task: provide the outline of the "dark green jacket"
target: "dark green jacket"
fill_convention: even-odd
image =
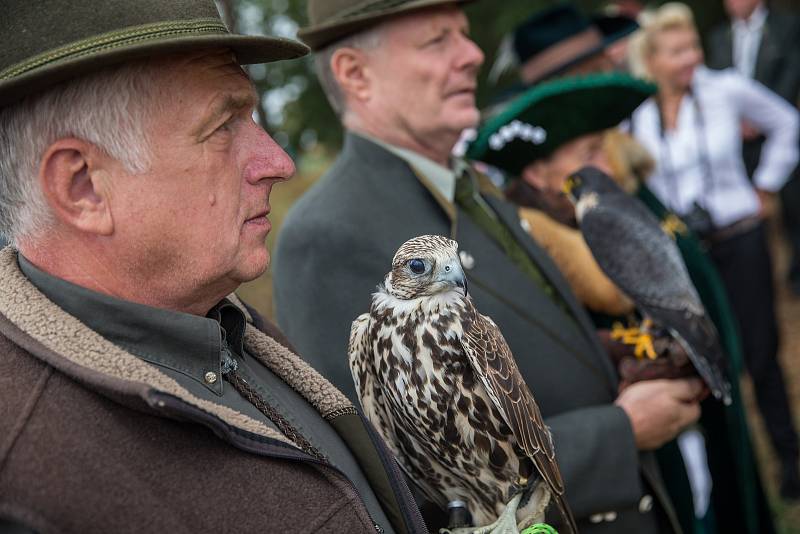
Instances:
[[[772,518],[763,493],[750,440],[750,436],[740,392],[738,379],[742,371],[742,353],[736,320],[729,306],[725,288],[713,264],[706,254],[702,244],[657,198],[646,186],[641,186],[637,195],[662,222],[667,219],[678,223],[673,235],[698,293],[719,333],[723,347],[729,357],[729,375],[733,402],[728,408],[711,399],[703,403],[700,423],[704,431],[709,465],[713,481],[712,502],[717,533],[735,532],[762,533],[773,532]],[[679,488],[685,488],[678,476],[671,476],[665,468],[665,476],[673,494],[686,493]],[[691,521],[691,500],[682,504],[675,499],[678,510],[690,510],[682,515],[684,524]],[[668,450],[661,459],[668,455]]]
[[[497,245],[460,210],[455,212],[441,204],[405,161],[366,139],[350,134],[336,163],[293,207],[283,225],[273,262],[274,288],[278,321],[290,339],[315,368],[355,400],[355,392],[347,361],[347,347],[351,322],[369,307],[371,294],[387,272],[396,249],[409,238],[424,234],[448,235],[459,241],[460,249],[474,258],[474,266],[466,270],[470,291],[478,308],[500,326],[554,436],[557,454],[567,488],[566,493],[583,533],[657,532],[656,524],[669,525],[666,515],[674,516],[653,454],[637,452],[627,415],[613,403],[618,389],[614,370],[595,336],[591,321],[546,253],[534,243],[520,225],[516,207],[498,198],[485,198],[566,301],[573,320],[501,252]],[[645,504],[655,497],[656,507],[650,512]],[[591,523],[589,517],[600,513],[600,523]],[[680,528],[673,520],[674,532]]]

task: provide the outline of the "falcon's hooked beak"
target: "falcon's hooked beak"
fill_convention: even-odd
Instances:
[[[440,269],[436,279],[436,281],[457,287],[463,290],[464,297],[468,294],[467,280],[460,262],[458,258],[454,258],[446,264]]]

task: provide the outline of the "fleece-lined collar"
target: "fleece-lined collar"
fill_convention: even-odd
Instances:
[[[64,310],[110,341],[146,361],[182,373],[218,395],[222,394],[223,383],[220,379],[210,382],[204,379],[207,373],[212,372],[217,376],[221,376],[221,361],[226,343],[236,354],[241,354],[246,321],[244,314],[234,305],[225,299],[212,308],[206,317],[156,308],[119,299],[87,289],[51,275],[39,269],[20,254],[18,258],[21,271],[45,296]]]
[[[0,251],[0,313],[4,316],[26,336],[33,340],[31,353],[68,376],[72,376],[88,386],[106,390],[110,387],[122,395],[136,395],[152,405],[152,390],[171,395],[220,419],[230,425],[246,431],[290,443],[283,435],[259,421],[225,406],[197,398],[155,366],[144,361],[99,334],[52,302],[29,281],[19,268],[16,251],[8,247]],[[290,350],[248,324],[244,336],[244,349],[270,369],[311,403],[324,418],[329,419],[341,413],[353,410],[353,406],[346,397]],[[234,294],[227,298],[236,305],[241,305]]]

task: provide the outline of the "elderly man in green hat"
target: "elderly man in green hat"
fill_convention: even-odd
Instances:
[[[424,532],[425,526],[389,451],[345,397],[299,358],[281,336],[235,297],[234,289],[264,272],[270,259],[264,241],[269,229],[269,197],[272,186],[294,174],[293,162],[251,117],[257,95],[241,65],[297,58],[307,47],[284,39],[229,34],[212,0],[167,0],[132,2],[13,1],[5,4],[0,59],[0,229],[12,242],[0,256],[0,530],[51,532]]]
[[[566,495],[583,532],[680,532],[651,450],[671,439],[698,415],[699,382],[690,380],[664,381],[636,384],[618,396],[618,379],[587,314],[546,252],[525,233],[515,208],[466,162],[450,155],[463,130],[478,125],[474,96],[477,72],[484,55],[469,38],[469,25],[460,2],[443,0],[382,2],[362,0],[310,0],[310,25],[298,35],[315,50],[319,78],[347,131],[344,148],[333,167],[293,207],[279,238],[274,267],[275,299],[279,323],[308,360],[355,401],[356,397],[347,361],[346,350],[351,321],[368,308],[370,296],[398,246],[413,236],[436,233],[457,239],[473,299],[500,327],[553,433],[557,455],[566,485]]]

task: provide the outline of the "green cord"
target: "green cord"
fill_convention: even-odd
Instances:
[[[541,523],[537,523],[523,530],[520,534],[559,534],[554,528],[547,524]]]

